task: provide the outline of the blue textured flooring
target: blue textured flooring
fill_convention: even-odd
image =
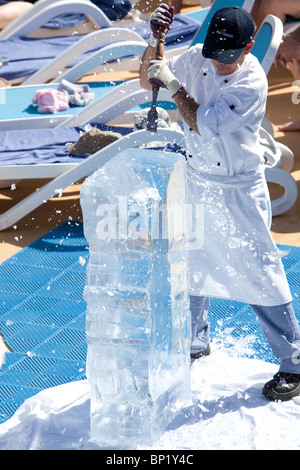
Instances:
[[[0,377],[0,422],[6,421],[27,398],[46,388],[85,378],[86,345],[85,336],[85,316],[86,304],[82,297],[85,280],[86,263],[88,258],[87,242],[82,233],[82,223],[68,222],[51,232],[0,265],[0,329],[6,343],[13,352],[6,354]]]
[[[82,297],[85,281],[85,272],[88,259],[88,246],[83,234],[82,222],[67,222],[12,257],[0,265],[0,329],[6,343],[13,351],[6,354],[0,375],[0,423],[10,418],[17,409],[26,399],[44,389],[72,381],[85,379],[86,342],[85,337],[85,313],[86,305]],[[210,310],[211,334],[212,338],[220,338],[224,345],[235,348],[236,340],[241,338],[250,346],[244,350],[247,357],[256,357],[272,362],[276,362],[266,344],[255,316],[251,309],[243,303],[212,299]],[[294,308],[300,321],[300,247],[279,246],[290,251],[283,259],[294,300]]]

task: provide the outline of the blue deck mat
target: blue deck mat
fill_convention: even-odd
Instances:
[[[88,246],[83,234],[82,222],[67,222],[21,251],[0,265],[0,289],[1,293],[0,314],[0,329],[7,345],[13,350],[6,354],[0,375],[0,422],[7,421],[26,399],[46,388],[85,378],[86,343],[85,338],[85,316],[86,304],[82,297],[85,281],[85,274],[88,257]],[[225,346],[233,347],[238,336],[250,344],[244,355],[258,358],[272,362],[276,362],[266,344],[255,315],[249,307],[241,303],[212,299],[210,310],[211,334],[213,338],[226,337]],[[294,306],[297,317],[300,321],[300,247],[281,246],[279,247],[290,251],[283,259],[294,300]]]

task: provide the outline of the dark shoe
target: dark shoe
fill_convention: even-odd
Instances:
[[[273,379],[266,383],[263,388],[262,392],[264,396],[272,400],[276,400],[285,401],[289,400],[295,397],[300,394],[300,374],[295,374],[289,373],[279,372],[274,375]]]
[[[192,353],[190,354],[191,358],[191,362],[192,362],[199,358],[210,355],[211,353],[210,345],[208,345],[207,348],[196,353]]]

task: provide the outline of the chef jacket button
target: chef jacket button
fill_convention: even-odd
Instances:
[[[208,74],[205,72],[204,71],[203,76],[206,76]]]
[[[219,162],[218,161],[217,166],[221,166],[221,162]]]
[[[190,127],[189,130],[192,131],[194,130]]]

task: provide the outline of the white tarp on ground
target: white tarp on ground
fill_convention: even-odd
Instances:
[[[276,365],[259,360],[234,356],[238,352],[235,347],[227,349],[217,344],[212,344],[213,352],[211,356],[196,361],[192,366],[192,395],[191,400],[178,416],[171,429],[165,432],[158,441],[153,444],[152,449],[159,450],[196,450],[200,449],[211,450],[291,450],[300,449],[299,429],[300,421],[300,396],[288,402],[271,402],[261,396],[262,385],[278,371]],[[96,448],[89,441],[89,390],[87,381],[79,381],[45,390],[27,400],[17,411],[13,417],[0,426],[0,449],[18,450],[55,450],[90,449]]]

